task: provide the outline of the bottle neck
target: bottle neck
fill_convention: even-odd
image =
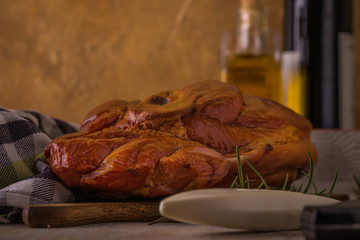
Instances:
[[[239,20],[237,42],[236,50],[236,54],[243,55],[257,56],[267,54],[266,41],[266,23],[265,18],[261,10],[259,9],[243,8],[245,9],[240,9],[239,14]]]

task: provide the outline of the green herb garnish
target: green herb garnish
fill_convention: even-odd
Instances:
[[[242,168],[240,160],[239,148],[237,145],[236,149],[237,161],[238,168],[238,172],[240,184],[240,188],[244,188],[244,182]]]
[[[330,195],[331,195],[337,181],[338,175],[338,170],[337,168],[336,172],[332,185],[330,189],[330,190],[326,196],[326,197],[330,197]]]
[[[245,186],[250,189],[250,182],[257,181],[254,179],[250,179],[247,175],[245,176],[246,180],[244,182],[244,177],[241,163],[240,158],[239,149],[240,148],[236,147],[237,162],[238,168],[238,176],[235,177],[230,187],[231,188],[244,188]],[[308,153],[310,164],[310,169],[309,174],[303,171],[301,172],[309,179],[303,193],[307,194],[312,186],[316,195],[322,195],[325,193],[326,189],[319,192],[313,180],[314,174],[314,163],[312,157],[310,153]],[[248,165],[261,181],[257,188],[260,189],[264,187],[265,189],[270,190],[271,188],[266,182],[264,178],[261,175],[249,161],[245,158],[243,158],[244,162]],[[287,172],[284,183],[281,189],[282,191],[286,191],[301,192],[303,186],[302,184],[297,189],[293,183],[289,188],[288,185],[289,175]],[[332,184],[329,192],[324,196],[330,197],[337,181],[338,175],[338,170],[337,170]],[[360,196],[360,181],[354,174],[354,178],[358,186],[359,190],[353,189]]]
[[[270,188],[267,184],[265,180],[261,175],[249,161],[245,158],[244,159],[244,160],[246,163],[255,173],[261,180],[261,185],[265,185],[263,186],[267,189],[271,189]]]
[[[288,181],[289,174],[287,172],[286,177],[282,188],[282,192],[283,191],[286,189]]]
[[[353,177],[356,183],[357,187],[357,189],[354,188],[353,190],[355,194],[357,194],[360,198],[360,180],[354,173]]]
[[[308,183],[303,193],[307,193],[313,183],[312,178],[313,180],[314,166],[313,160],[310,153],[308,153],[308,154],[310,161],[310,175],[308,179]]]

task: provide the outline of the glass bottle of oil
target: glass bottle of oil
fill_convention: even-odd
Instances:
[[[307,25],[307,0],[285,0],[284,3],[285,14],[284,19],[284,50],[282,54],[281,67],[283,87],[283,104],[298,113],[306,117],[308,108],[307,95],[308,86],[307,85],[307,71],[306,67],[308,60]]]
[[[268,53],[267,44],[267,22],[265,9],[261,4],[261,2],[254,0],[243,0],[239,2],[241,5],[239,9],[239,20],[236,45],[235,54],[227,59],[226,66],[225,81],[236,85],[245,94],[254,95],[271,99],[278,102],[282,102],[281,74],[280,73],[280,63],[275,61],[273,56]]]

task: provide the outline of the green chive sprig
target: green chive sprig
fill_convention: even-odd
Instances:
[[[354,193],[360,197],[360,180],[354,173],[353,177],[356,183],[357,186],[357,190],[356,188],[353,189]]]

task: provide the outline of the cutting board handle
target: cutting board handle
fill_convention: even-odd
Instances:
[[[128,221],[126,222],[148,222],[153,221],[161,217],[159,213],[159,202],[147,201],[142,202],[112,202],[78,203],[48,204],[34,205],[30,205],[24,208],[22,216],[24,224],[30,227],[66,227],[108,222]]]

